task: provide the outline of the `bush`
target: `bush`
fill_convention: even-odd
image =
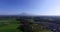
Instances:
[[[48,26],[44,24],[33,24],[32,26],[32,30],[35,32],[39,32],[46,31],[50,31],[48,30],[43,28],[46,28]]]

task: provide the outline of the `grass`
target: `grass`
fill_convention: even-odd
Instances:
[[[34,32],[53,32],[51,30],[43,29],[44,28],[48,25],[43,24],[45,25],[41,24],[35,25],[33,23],[32,27]]]
[[[4,20],[0,20],[0,32],[22,32],[18,30],[17,27],[20,25],[18,24],[17,23],[16,19],[8,19]],[[3,24],[5,23],[10,23],[8,24]]]
[[[3,23],[0,25],[0,32],[22,32],[20,31],[16,28],[20,25],[16,22],[19,22],[15,20],[17,19],[8,19],[6,20],[0,20],[0,23]],[[43,30],[38,32],[52,32],[50,30],[46,31],[48,30]],[[10,23],[8,24],[3,24],[5,23]],[[3,21],[4,22],[2,22],[2,21]],[[5,22],[6,21],[8,22]]]
[[[18,32],[20,31],[16,28],[20,25],[18,24],[11,24],[1,27],[0,28],[0,32]]]
[[[18,24],[11,24],[1,27],[0,28],[0,32],[22,32],[20,31],[16,28],[20,25]],[[38,31],[41,32],[53,32],[49,30],[41,30],[43,31]]]

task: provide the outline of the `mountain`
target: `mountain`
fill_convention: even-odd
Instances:
[[[34,16],[32,14],[26,13],[22,13],[18,14],[18,16]]]

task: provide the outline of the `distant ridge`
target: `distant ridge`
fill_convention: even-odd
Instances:
[[[25,13],[22,13],[18,14],[18,16],[35,16],[33,14]]]

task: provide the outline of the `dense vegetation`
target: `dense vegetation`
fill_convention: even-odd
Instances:
[[[22,32],[18,30],[17,27],[20,25],[18,20],[17,22],[15,18],[10,18],[8,19],[1,19],[0,22],[0,32]],[[37,25],[33,24],[32,27],[33,31],[36,32],[52,32],[52,31],[44,29],[43,28],[47,26],[42,24]],[[34,20],[30,20],[28,21],[32,21]]]
[[[17,19],[3,19],[1,20],[0,21],[0,32],[18,32],[20,31],[16,28],[19,26],[19,22],[17,21],[15,20]]]

